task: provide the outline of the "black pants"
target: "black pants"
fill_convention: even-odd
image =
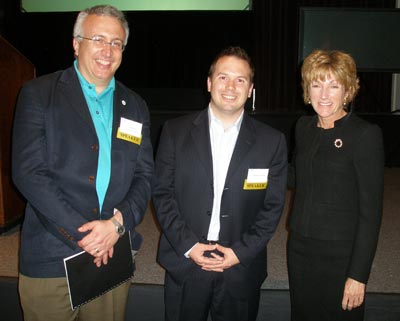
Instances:
[[[260,289],[254,291],[247,300],[244,300],[232,297],[226,287],[223,273],[203,271],[199,267],[195,272],[188,276],[183,284],[179,284],[174,281],[168,273],[166,273],[165,286],[165,321],[206,321],[209,315],[213,321],[255,321],[257,316],[260,296]]]
[[[329,241],[306,238],[292,232],[289,237],[288,250],[288,259],[289,281],[291,304],[291,321],[362,321],[364,313],[364,304],[357,308],[350,310],[343,310],[341,305],[346,278],[346,274],[351,255],[352,245],[352,241]]]

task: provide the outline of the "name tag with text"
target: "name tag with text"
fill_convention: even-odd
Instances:
[[[259,168],[255,169],[249,169],[248,172],[247,178],[245,179],[243,189],[246,190],[259,190],[266,189],[267,187],[268,181],[268,177],[269,169],[262,169]]]
[[[121,117],[120,126],[118,129],[117,134],[117,138],[125,140],[135,144],[139,145],[141,144],[142,136],[141,134],[142,130],[142,124],[138,122],[134,121]]]

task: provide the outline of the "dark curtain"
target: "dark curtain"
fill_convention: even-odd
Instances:
[[[306,110],[302,98],[302,94],[300,86],[300,67],[297,61],[298,54],[299,8],[303,6],[326,7],[395,8],[395,0],[300,0],[296,1],[290,0],[253,0],[255,53],[253,57],[256,68],[255,86],[256,90],[256,113],[277,112],[302,112]],[[355,111],[366,112],[389,112],[391,97],[391,73],[359,73],[361,89],[354,103]]]

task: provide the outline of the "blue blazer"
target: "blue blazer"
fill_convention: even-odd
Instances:
[[[63,258],[82,250],[75,243],[85,235],[77,231],[78,227],[89,221],[110,218],[115,207],[122,212],[125,228],[132,231],[134,241],[138,239],[134,229],[141,221],[147,207],[151,192],[151,183],[153,172],[153,153],[150,139],[149,116],[146,103],[136,94],[117,81],[114,95],[111,164],[111,178],[100,214],[95,181],[97,168],[99,144],[93,122],[75,70],[71,68],[35,79],[24,85],[19,95],[14,125],[12,160],[12,173],[14,182],[27,201],[22,233],[20,257],[20,272],[31,277],[55,277],[64,276]],[[121,117],[143,124],[141,145],[138,145],[116,137]]]
[[[219,243],[224,246],[231,247],[240,260],[239,264],[223,272],[231,293],[237,297],[246,297],[250,289],[259,288],[266,276],[266,245],[273,235],[283,209],[286,186],[287,154],[285,138],[282,133],[244,114],[240,130],[228,170],[221,202]],[[184,255],[193,245],[206,240],[213,206],[213,173],[208,114],[206,110],[169,121],[164,125],[156,157],[156,181],[153,195],[153,199],[162,232],[158,255],[159,262],[177,282],[181,282],[198,266]],[[246,190],[242,187],[251,168],[269,168],[268,188],[259,190]]]

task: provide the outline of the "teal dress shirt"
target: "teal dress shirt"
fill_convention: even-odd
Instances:
[[[98,196],[100,213],[110,179],[111,171],[111,142],[113,115],[113,96],[115,88],[115,80],[113,77],[105,90],[99,94],[97,94],[95,85],[88,82],[82,75],[78,69],[77,64],[75,60],[74,65],[76,71],[93,121],[96,131],[99,143],[99,153],[97,173],[96,184],[96,191]]]

